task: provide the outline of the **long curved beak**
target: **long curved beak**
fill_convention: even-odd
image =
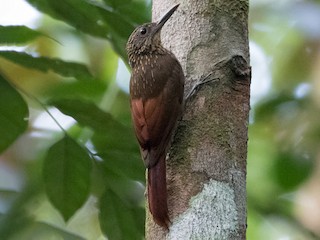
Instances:
[[[157,24],[156,26],[155,33],[159,31],[173,14],[179,6],[181,4],[178,4],[176,5],[165,14],[162,18]]]

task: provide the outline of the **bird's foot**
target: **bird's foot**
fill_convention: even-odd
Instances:
[[[187,101],[189,100],[191,96],[192,96],[198,91],[201,86],[208,83],[213,82],[219,81],[219,78],[215,78],[214,79],[213,74],[212,72],[204,76],[201,76],[201,77],[192,88],[187,95],[185,99]]]

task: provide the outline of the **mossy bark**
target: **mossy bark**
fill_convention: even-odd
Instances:
[[[165,47],[171,50],[181,62],[186,78],[185,96],[189,93],[192,87],[204,81],[186,101],[185,112],[177,130],[167,162],[168,201],[170,216],[172,223],[169,232],[155,225],[148,214],[146,225],[146,240],[167,239],[245,239],[246,233],[246,172],[247,140],[251,70],[249,64],[248,29],[248,0],[211,0],[203,1],[189,0],[181,2],[179,7],[162,31],[162,41]],[[172,0],[153,0],[153,21],[157,20],[177,2]]]

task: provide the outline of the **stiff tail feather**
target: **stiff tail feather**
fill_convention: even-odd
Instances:
[[[165,156],[162,156],[156,165],[148,169],[148,195],[149,209],[152,215],[155,222],[159,225],[164,227],[168,229],[170,222],[168,213],[167,198],[166,175],[166,169]]]

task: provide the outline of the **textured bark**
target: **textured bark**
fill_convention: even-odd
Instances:
[[[169,232],[153,223],[152,218],[148,214],[146,225],[146,239],[152,240],[163,239],[245,239],[246,231],[246,170],[247,140],[250,88],[250,75],[247,22],[248,18],[248,0],[243,0],[190,0],[181,2],[179,7],[162,31],[162,41],[165,47],[171,50],[181,62],[186,78],[185,94],[201,80],[211,80],[199,86],[193,95],[187,99],[183,118],[178,127],[167,162],[168,203],[170,218],[172,222]],[[153,21],[157,20],[178,1],[171,0],[153,0]]]

